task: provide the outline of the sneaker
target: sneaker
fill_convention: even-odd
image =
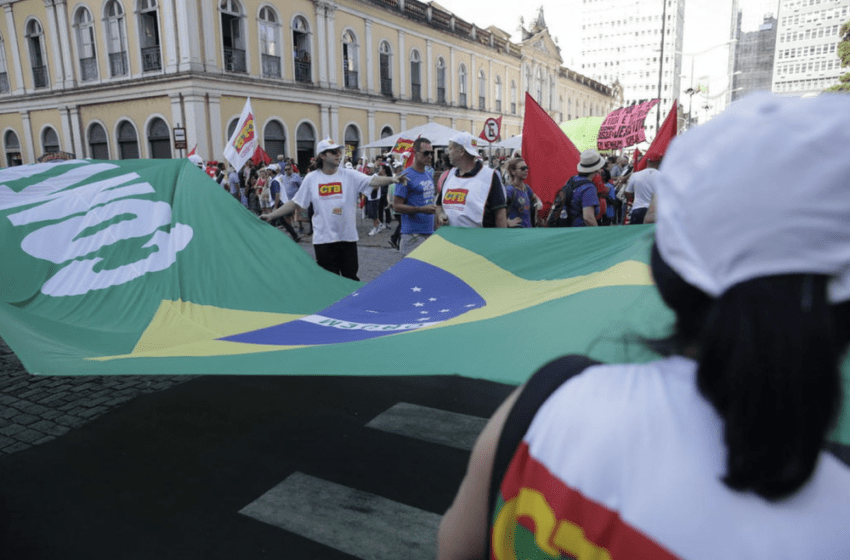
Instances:
[[[377,227],[373,227],[369,232],[368,234],[369,236],[373,236],[379,232],[381,230]]]
[[[398,242],[391,238],[391,239],[388,240],[388,242],[391,246],[397,250],[400,248]]]
[[[387,227],[384,223],[380,223],[378,228],[378,232],[383,231],[387,229]]]

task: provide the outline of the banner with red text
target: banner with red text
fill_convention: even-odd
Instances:
[[[637,144],[646,140],[644,125],[644,120],[648,113],[660,100],[654,99],[646,102],[615,110],[607,115],[601,126],[597,142],[598,150],[607,150],[618,149]]]

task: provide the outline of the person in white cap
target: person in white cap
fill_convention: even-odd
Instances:
[[[463,132],[450,137],[448,144],[448,153],[452,164],[456,167],[448,173],[437,199],[437,224],[465,227],[507,227],[506,201],[505,192],[499,173],[488,166],[484,166],[475,147],[476,141],[471,134]]]
[[[827,442],[831,434],[850,444],[846,424],[833,433],[843,402],[841,365],[850,342],[850,168],[850,97],[838,93],[803,99],[754,94],[732,104],[724,113],[674,139],[665,155],[657,194],[658,216],[650,267],[659,293],[676,316],[670,337],[649,343],[666,358],[651,363],[604,365],[573,356],[552,361],[512,394],[490,420],[473,448],[467,474],[439,529],[438,559],[543,557],[774,560],[778,558],[847,559],[850,552],[850,446]],[[748,207],[729,202],[760,192],[766,180],[776,194],[764,199],[766,219],[754,219]]]
[[[342,146],[329,139],[320,141],[316,150],[317,169],[306,176],[295,196],[273,212],[261,216],[266,221],[290,214],[297,209],[306,209],[312,204],[315,211],[312,218],[313,240],[317,263],[331,272],[356,280],[359,267],[357,248],[358,235],[356,227],[356,217],[358,197],[382,186],[401,181],[407,181],[404,177],[382,177],[377,175],[369,176],[352,169],[341,168]]]

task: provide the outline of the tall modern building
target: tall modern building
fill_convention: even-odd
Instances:
[[[850,19],[850,0],[782,0],[780,4],[774,69],[772,79],[772,91],[780,94],[798,96],[817,94],[836,83],[843,73],[837,53],[837,48],[841,38],[839,32],[842,23]]]
[[[765,15],[763,22],[756,31],[742,32],[742,11],[737,12],[737,43],[735,51],[734,69],[732,87],[732,102],[757,91],[771,91],[777,33],[777,20],[772,13]]]
[[[626,105],[659,98],[660,121],[667,115],[681,88],[682,49],[685,0],[586,0],[583,4],[581,39],[582,43],[580,72],[602,83],[621,86]],[[647,141],[655,137],[657,117],[655,110],[646,117]]]

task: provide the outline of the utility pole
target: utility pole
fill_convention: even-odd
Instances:
[[[666,30],[666,8],[668,0],[662,0],[663,4],[662,17],[661,40],[659,63],[658,97],[659,101],[656,107],[657,112],[655,134],[657,136],[660,125],[661,103],[662,97],[663,64],[664,49]]]

